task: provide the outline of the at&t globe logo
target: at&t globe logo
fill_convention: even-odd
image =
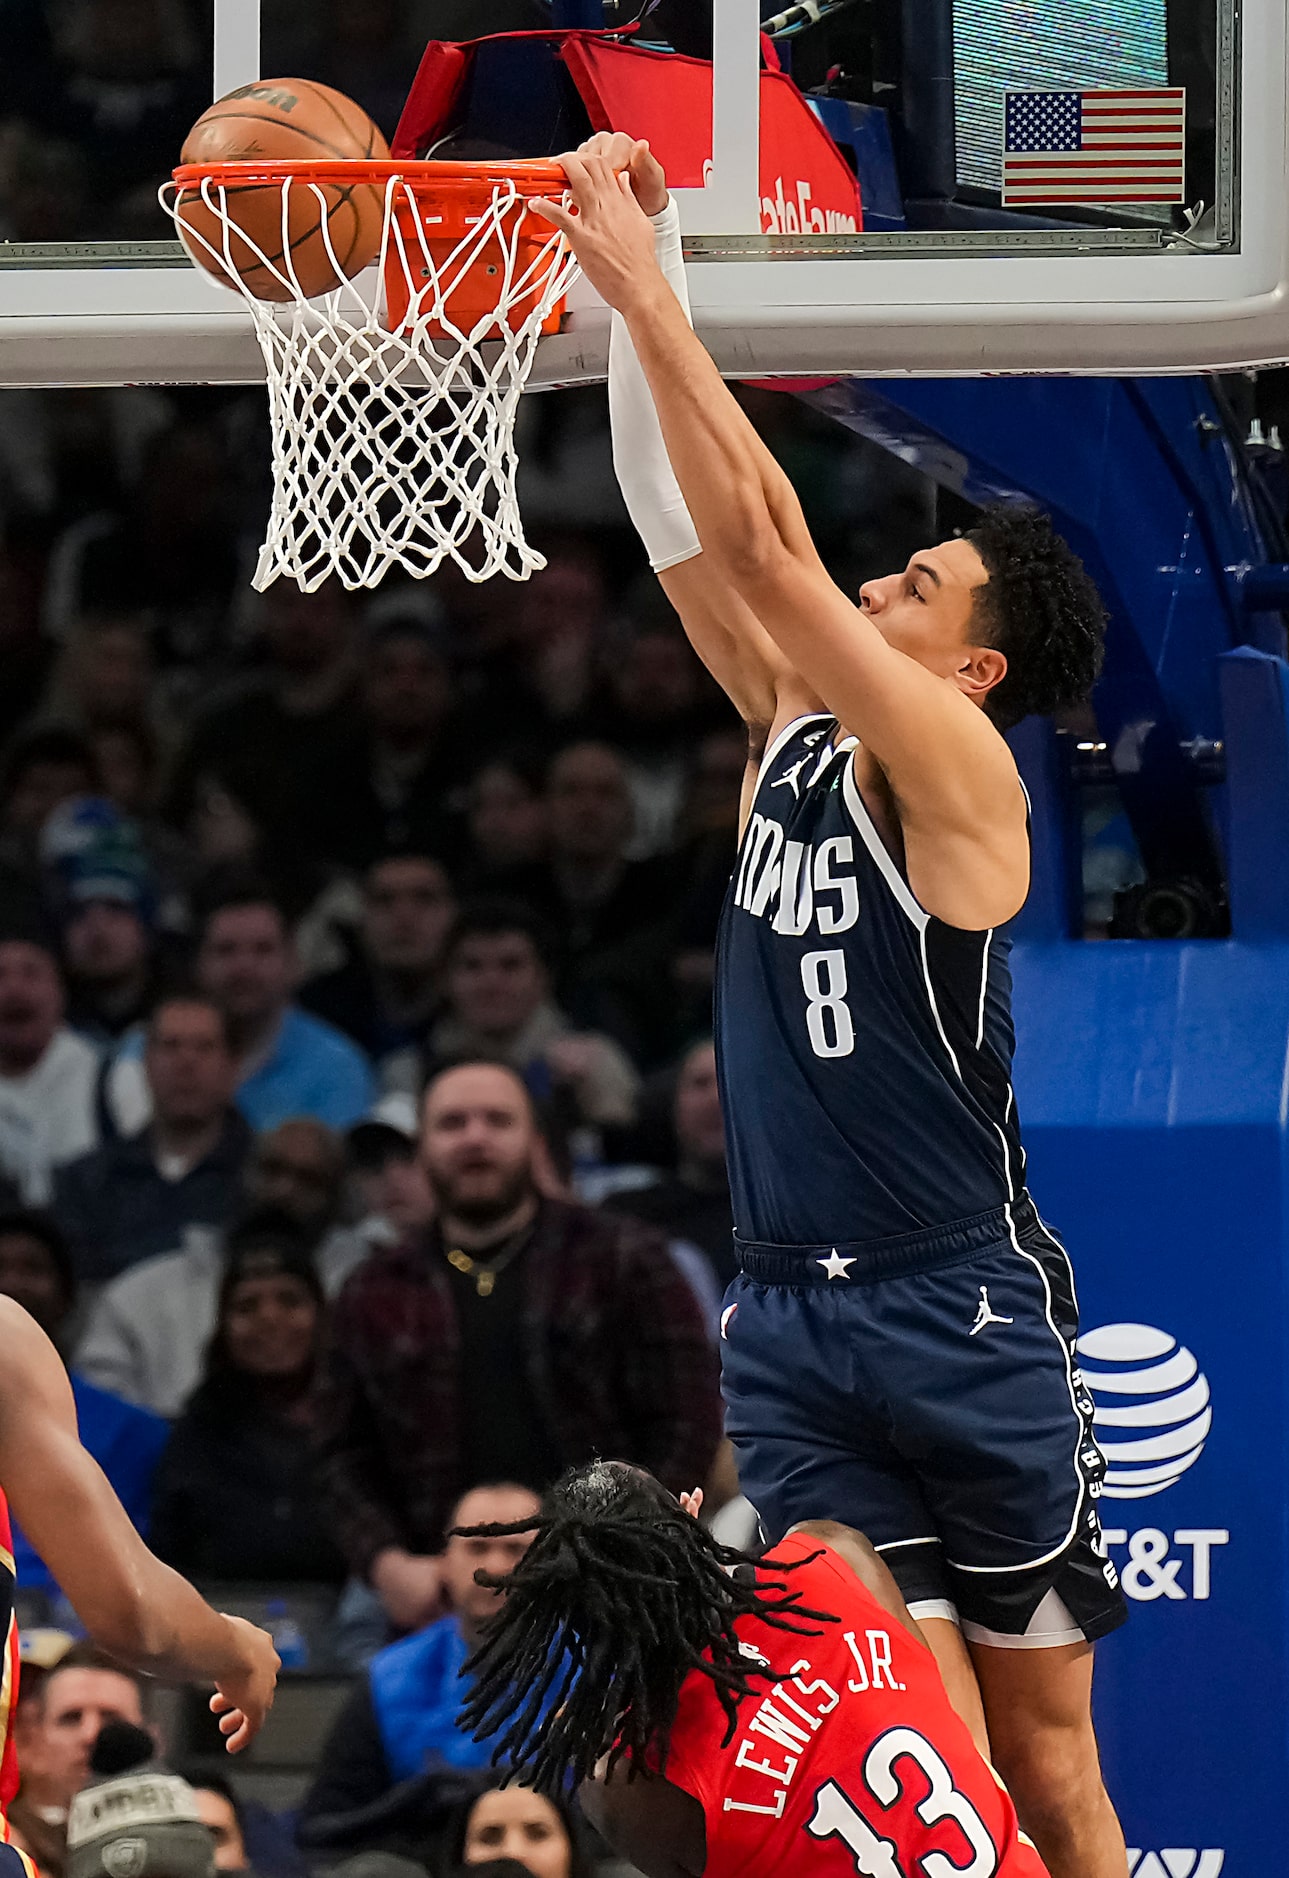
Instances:
[[[1108,1467],[1102,1494],[1108,1498],[1135,1499],[1156,1495],[1172,1485],[1200,1456],[1212,1423],[1209,1385],[1193,1354],[1165,1331],[1141,1323],[1117,1323],[1090,1329],[1076,1343],[1083,1375],[1095,1405],[1095,1432]]]

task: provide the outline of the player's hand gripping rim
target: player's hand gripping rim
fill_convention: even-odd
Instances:
[[[651,170],[644,167],[649,147],[640,141],[611,137],[599,148],[588,146],[559,158],[568,178],[573,209],[546,198],[533,198],[531,208],[565,235],[590,283],[609,305],[625,315],[666,284],[656,262],[654,230],[637,196],[633,167],[641,170],[644,186],[657,188],[652,170],[660,170],[650,157]],[[660,207],[666,207],[665,180]]]

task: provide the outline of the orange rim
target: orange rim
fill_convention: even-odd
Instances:
[[[297,180],[322,184],[386,184],[392,179],[402,180],[417,195],[441,193],[488,202],[496,186],[511,183],[521,195],[534,197],[562,191],[568,182],[563,166],[553,158],[506,161],[455,161],[265,160],[249,159],[217,163],[183,164],[174,169],[171,176],[177,188],[199,188],[203,182],[238,188]]]

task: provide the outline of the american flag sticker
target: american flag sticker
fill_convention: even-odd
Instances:
[[[1014,207],[1067,204],[1180,203],[1184,201],[1185,90],[1181,88],[1006,92],[1002,204]]]

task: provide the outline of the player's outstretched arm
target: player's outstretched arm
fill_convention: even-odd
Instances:
[[[898,801],[912,871],[919,838],[937,843],[936,874],[957,886],[964,878],[981,884],[964,898],[951,892],[944,916],[961,925],[1001,925],[1022,903],[1028,885],[1023,811],[1014,762],[1001,736],[963,691],[888,645],[871,621],[833,583],[815,550],[792,487],[734,400],[657,267],[651,226],[634,199],[628,178],[617,176],[601,155],[563,157],[578,213],[548,203],[541,211],[566,231],[591,282],[624,319],[653,397],[667,451],[713,577],[732,586],[800,679],[881,762]]]
[[[184,1579],[157,1560],[141,1540],[100,1468],[80,1443],[73,1397],[65,1369],[52,1343],[19,1305],[0,1297],[0,1481],[22,1528],[64,1591],[92,1638],[111,1654],[138,1671],[172,1679],[214,1682],[218,1693],[211,1699],[230,1752],[244,1747],[258,1731],[273,1700],[278,1659],[269,1636],[243,1620],[215,1613]]]
[[[652,396],[621,313],[613,313],[609,348],[608,393],[615,470],[628,511],[661,583],[697,653],[751,729],[767,730],[775,718],[786,661],[748,606],[705,555],[669,459]],[[656,264],[688,321],[690,317],[678,213],[668,191],[665,174],[646,143],[619,132],[599,132],[580,147],[579,157],[597,156],[629,179],[634,199],[652,226]]]

